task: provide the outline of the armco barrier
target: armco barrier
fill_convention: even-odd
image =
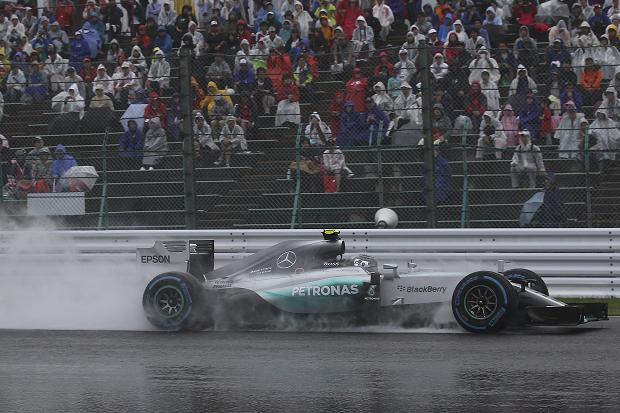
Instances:
[[[434,230],[370,230],[343,230],[341,236],[346,242],[348,253],[369,253],[377,257],[381,263],[397,263],[403,271],[407,270],[407,262],[412,259],[421,267],[465,270],[496,269],[498,260],[506,260],[506,269],[521,267],[532,269],[545,278],[554,294],[565,296],[609,296],[620,297],[620,290],[616,287],[620,280],[620,229],[484,229]],[[28,251],[44,254],[70,250],[83,255],[115,255],[116,259],[133,259],[136,248],[150,246],[156,240],[214,239],[217,267],[280,242],[292,239],[322,239],[318,230],[216,230],[182,231],[59,231],[53,233],[54,241],[50,242],[49,236],[36,233],[20,234],[0,232],[0,254],[8,249],[8,244],[15,235],[28,238]]]

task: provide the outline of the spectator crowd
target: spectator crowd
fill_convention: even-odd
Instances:
[[[88,0],[85,4],[59,0],[55,7],[39,9],[20,0],[0,8],[0,77],[4,103],[49,103],[49,109],[75,122],[87,122],[105,112],[120,113],[124,132],[119,143],[120,154],[131,168],[148,170],[164,166],[170,142],[183,140],[183,123],[176,62],[181,45],[190,49],[194,59],[191,86],[192,121],[196,159],[208,165],[230,166],[233,156],[249,151],[249,143],[264,118],[273,115],[275,126],[303,125],[304,144],[321,152],[316,165],[306,167],[307,171],[323,171],[325,187],[339,191],[344,177],[352,175],[341,149],[377,144],[418,145],[423,133],[422,93],[432,93],[432,135],[439,148],[466,125],[478,136],[476,159],[502,159],[507,148],[515,148],[510,166],[513,186],[521,185],[521,175],[526,176],[528,186],[536,186],[536,175],[546,174],[540,153],[542,145],[557,145],[561,158],[582,159],[583,145],[591,145],[601,161],[614,160],[619,138],[620,52],[620,2],[616,0],[482,0],[262,0],[132,1]],[[344,88],[329,96],[332,101],[323,108],[316,106],[324,95],[316,83],[327,73],[344,82]],[[425,41],[432,52],[425,68],[419,42]],[[432,90],[422,88],[421,74],[428,70],[432,76]],[[301,105],[308,103],[317,109],[303,120]],[[16,163],[24,170],[26,163],[15,154]]]

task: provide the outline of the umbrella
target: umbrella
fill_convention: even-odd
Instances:
[[[129,130],[128,129],[128,121],[132,119],[136,121],[139,130],[144,130],[144,114],[147,104],[131,104],[124,113],[121,118],[121,122],[125,131]]]
[[[528,200],[524,204],[521,211],[520,216],[520,226],[525,227],[529,225],[532,221],[535,215],[540,208],[544,202],[545,192],[537,192]]]
[[[80,183],[86,186],[90,190],[93,188],[98,178],[98,174],[93,166],[74,166],[67,171],[61,179],[69,181],[69,188],[76,183]]]

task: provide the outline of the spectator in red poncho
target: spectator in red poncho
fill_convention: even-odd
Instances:
[[[374,77],[379,77],[381,71],[383,67],[387,68],[387,73],[391,73],[393,68],[393,64],[391,63],[388,54],[384,51],[380,51],[379,56],[380,60],[374,69],[373,74]]]
[[[272,82],[273,85],[276,90],[281,86],[284,73],[292,73],[292,63],[289,55],[281,48],[279,48],[271,52],[268,58],[267,63],[267,73]]]
[[[346,101],[351,101],[353,104],[356,112],[361,113],[365,111],[365,105],[366,91],[368,87],[368,79],[363,76],[359,67],[353,68],[353,75],[351,79],[346,83]]]
[[[83,59],[83,65],[79,72],[79,76],[82,78],[85,83],[92,83],[97,76],[97,71],[96,66],[92,65],[91,60],[88,56]]]
[[[237,22],[237,27],[236,25],[237,30],[236,35],[238,39],[239,43],[240,41],[245,39],[246,40],[251,44],[253,43],[253,37],[252,33],[248,28],[248,26],[244,19],[239,19]]]
[[[483,115],[486,110],[487,103],[485,95],[481,93],[481,87],[479,81],[474,81],[471,86],[469,95],[466,98],[465,114],[470,117],[471,121],[472,121],[473,133],[478,133],[481,120]]]
[[[337,136],[340,132],[340,114],[344,109],[344,93],[340,91],[337,91],[334,96],[331,102],[330,107],[331,119],[330,126],[333,136]]]
[[[527,27],[541,33],[548,31],[548,26],[545,24],[536,22],[537,6],[529,0],[524,0],[513,7],[512,11],[513,17],[517,19],[519,25]]]
[[[148,55],[152,45],[152,41],[151,37],[147,34],[145,25],[139,25],[135,40],[135,44],[139,46],[142,50],[144,52]]]
[[[363,16],[363,10],[359,6],[359,0],[343,0],[337,5],[336,16],[337,25],[342,27],[344,32],[349,40],[352,38],[352,34],[356,26],[356,20],[358,16]]]
[[[74,8],[73,3],[69,0],[60,0],[57,6],[56,11],[56,20],[59,24],[63,30],[67,30],[72,24],[72,17],[74,12]]]
[[[147,120],[155,117],[159,117],[161,121],[161,127],[166,129],[167,111],[167,107],[165,103],[159,99],[159,95],[155,92],[151,92],[148,104],[145,109],[144,116],[145,120]]]

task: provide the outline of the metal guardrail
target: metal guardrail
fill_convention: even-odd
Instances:
[[[411,258],[420,266],[434,269],[473,271],[484,269],[496,270],[498,260],[507,260],[506,268],[524,267],[535,271],[548,280],[552,293],[564,296],[620,296],[620,229],[519,229],[403,230],[343,230],[341,236],[346,242],[348,254],[369,253],[377,257],[380,262],[397,263],[405,272],[407,263]],[[150,246],[157,240],[214,239],[217,267],[280,242],[292,239],[318,240],[322,238],[317,230],[253,230],[137,231],[59,231],[46,235],[28,232],[28,252],[45,255],[60,252],[103,257],[114,253],[115,259],[135,259],[135,249]],[[20,233],[0,232],[0,255],[9,252],[11,239]]]

